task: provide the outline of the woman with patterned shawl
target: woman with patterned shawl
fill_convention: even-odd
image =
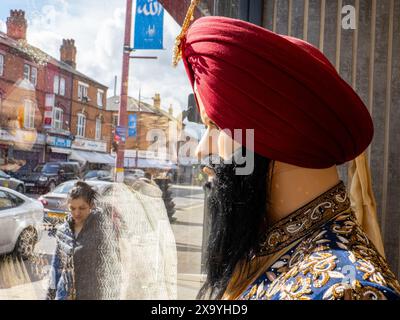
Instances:
[[[197,150],[199,158],[214,159],[204,170],[209,176],[207,204],[211,221],[211,229],[208,243],[207,278],[197,298],[222,299],[298,300],[329,300],[400,299],[400,285],[386,262],[378,223],[367,158],[365,151],[373,139],[373,123],[367,108],[355,92],[339,75],[334,67],[318,49],[302,40],[277,34],[247,22],[223,17],[203,17],[191,23],[194,10],[199,1],[192,1],[174,50],[174,66],[182,59],[195,94],[201,117],[207,128]],[[349,162],[349,186],[339,180],[337,166]]]
[[[70,212],[65,222],[54,230],[57,242],[55,253],[52,259],[50,274],[50,283],[46,299],[67,300],[176,299],[177,295],[177,257],[175,239],[168,218],[161,191],[156,184],[146,179],[141,179],[122,183],[106,183],[107,191],[102,192],[102,197],[88,184],[79,180],[70,192],[68,199]]]
[[[98,204],[98,193],[89,184],[79,180],[70,192],[68,199],[70,213],[63,224],[58,228],[55,235],[57,240],[56,251],[52,259],[50,279],[50,285],[46,298],[53,300],[85,300],[116,299],[120,298],[121,277],[120,256],[117,238],[117,230],[112,222],[110,214],[101,209]]]

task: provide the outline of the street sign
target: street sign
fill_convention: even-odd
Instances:
[[[164,9],[160,3],[156,0],[137,0],[136,5],[135,21],[134,44],[134,49],[163,49],[163,29],[164,13]]]
[[[116,135],[120,137],[121,139],[121,141],[125,142],[126,140],[126,127],[118,126],[116,128]]]
[[[135,114],[130,114],[128,117],[128,136],[131,137],[136,137],[137,133],[137,115]]]

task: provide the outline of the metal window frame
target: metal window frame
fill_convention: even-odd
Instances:
[[[28,129],[32,129],[34,128],[35,118],[35,110],[36,106],[35,102],[29,99],[24,99],[24,128]]]
[[[63,109],[58,107],[54,107],[54,117],[53,115],[54,123],[54,129],[63,129],[63,121],[64,111]],[[56,123],[60,124],[61,126],[58,128],[56,125]],[[57,112],[58,112],[59,118],[56,117]]]
[[[3,55],[0,51],[0,76],[3,76],[4,74],[4,68],[5,58],[4,53]]]
[[[95,136],[95,140],[101,140],[102,130],[102,123],[100,118],[98,117],[97,116],[96,121]]]
[[[60,76],[58,75],[54,75],[53,80],[53,93],[59,95],[60,89],[59,91],[60,87]]]
[[[80,113],[76,116],[78,117],[77,122],[77,136],[80,137],[84,138],[85,136],[86,117],[83,113]],[[80,134],[81,133],[83,134]]]

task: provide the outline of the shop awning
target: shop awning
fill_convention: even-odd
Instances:
[[[90,163],[107,164],[111,165],[115,164],[115,157],[114,157],[109,154],[96,152],[85,151],[79,150],[72,150],[72,152],[69,158],[71,160],[76,160],[83,163],[89,162]]]
[[[67,154],[67,155],[71,154],[72,150],[70,149],[63,148],[51,147],[51,151],[54,153]]]

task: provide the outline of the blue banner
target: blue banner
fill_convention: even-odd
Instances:
[[[134,39],[134,49],[163,49],[163,29],[164,13],[164,9],[160,3],[156,0],[137,0],[136,3],[135,26]]]
[[[137,115],[135,114],[130,114],[128,118],[128,136],[131,137],[136,137],[137,133]]]

